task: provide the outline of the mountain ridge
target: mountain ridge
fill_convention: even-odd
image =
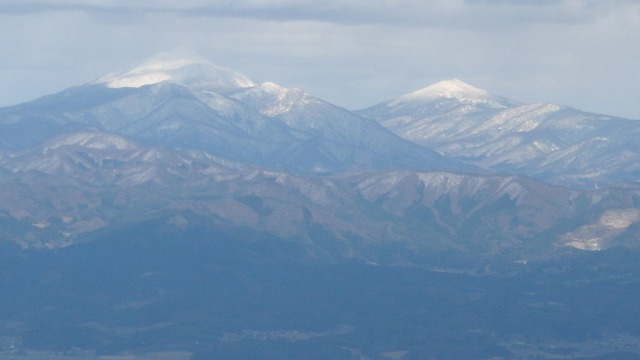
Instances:
[[[234,161],[248,161],[260,166],[276,167],[303,172],[332,172],[365,164],[372,168],[382,167],[407,166],[423,169],[447,168],[471,171],[474,167],[447,160],[435,152],[406,141],[379,125],[344,109],[316,98],[300,89],[286,89],[274,83],[253,84],[248,87],[239,87],[230,92],[203,87],[190,87],[169,79],[139,87],[110,88],[102,84],[91,84],[74,88],[22,105],[0,110],[0,122],[8,131],[0,135],[0,141],[9,151],[34,146],[52,136],[80,130],[95,130],[111,132],[131,137],[137,141],[207,151]],[[180,68],[192,64],[189,60],[171,62],[170,67]]]
[[[97,231],[104,233],[135,218],[173,214],[171,222],[180,227],[198,226],[183,213],[191,212],[230,229],[246,227],[291,241],[306,243],[321,254],[333,247],[333,257],[354,257],[379,262],[382,254],[371,251],[379,246],[395,246],[399,252],[394,259],[405,263],[416,260],[401,254],[408,247],[417,254],[432,255],[446,250],[473,251],[478,256],[487,256],[498,249],[518,258],[528,255],[534,239],[547,233],[547,240],[535,246],[551,253],[557,244],[589,250],[620,246],[616,239],[622,234],[634,234],[634,224],[640,222],[640,212],[633,210],[640,202],[640,190],[604,190],[594,193],[554,186],[521,176],[477,175],[441,172],[418,172],[410,170],[358,170],[324,177],[306,177],[275,170],[228,166],[221,160],[202,154],[197,157],[167,149],[150,148],[136,143],[112,149],[84,140],[105,136],[101,133],[70,134],[39,149],[19,154],[0,155],[0,168],[9,171],[0,177],[7,192],[0,199],[0,206],[8,211],[4,216],[5,230],[30,225],[16,233],[2,235],[27,247],[51,248],[69,246]],[[599,240],[585,236],[586,228],[601,233]],[[628,218],[625,223],[612,223],[617,213]],[[559,224],[569,225],[565,230],[549,232]],[[114,135],[108,144],[127,141]]]
[[[395,249],[394,261],[409,262],[443,251],[485,254],[525,254],[536,240],[541,248],[553,252],[553,242],[587,250],[636,245],[616,240],[621,236],[632,237],[640,219],[626,210],[640,206],[637,193],[640,163],[635,145],[636,124],[551,104],[520,104],[453,79],[356,113],[319,99],[304,90],[286,88],[271,82],[218,90],[207,81],[183,84],[180,69],[204,62],[200,59],[158,58],[150,60],[149,65],[123,72],[122,79],[150,74],[153,83],[121,83],[140,87],[110,87],[104,81],[76,87],[18,106],[0,109],[0,177],[5,187],[30,200],[22,208],[14,194],[7,194],[0,204],[7,210],[4,218],[21,236],[7,232],[5,237],[29,244],[45,243],[52,232],[85,235],[122,221],[187,211],[203,218],[211,217],[218,226],[228,229],[246,228],[338,258],[351,255],[377,262],[385,245]],[[603,234],[594,246],[584,238],[585,229],[597,229]],[[609,227],[611,214],[623,214],[628,220],[617,230]],[[191,224],[185,215],[176,215],[175,224]],[[177,74],[175,79],[154,76],[158,73]],[[401,131],[405,124],[419,140]],[[60,218],[61,212],[72,212],[75,216]],[[74,243],[63,235],[62,244]],[[47,204],[47,196],[58,200]]]
[[[405,95],[356,112],[361,115],[373,119],[407,140],[433,149],[446,156],[492,171],[524,174],[560,185],[588,188],[637,182],[639,172],[635,164],[640,162],[640,154],[634,142],[640,132],[640,121],[583,112],[570,107],[554,104],[524,104],[509,100],[502,101],[499,106],[487,106],[486,102],[474,102],[435,90],[431,93],[438,95],[424,97]],[[594,142],[606,143],[614,146],[592,146]],[[487,97],[485,90],[480,90],[482,95]],[[585,153],[579,149],[589,149]],[[619,153],[626,154],[620,158]]]

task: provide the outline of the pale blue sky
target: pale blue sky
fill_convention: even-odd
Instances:
[[[0,0],[0,105],[11,105],[82,83],[111,72],[123,70],[157,53],[189,48],[222,66],[231,67],[257,81],[272,81],[285,86],[304,88],[316,96],[345,107],[355,109],[404,94],[443,79],[457,78],[497,94],[525,102],[553,102],[573,106],[583,110],[640,119],[640,24],[640,0],[434,0],[241,0],[215,1],[193,0],[146,0],[138,1],[110,0]]]

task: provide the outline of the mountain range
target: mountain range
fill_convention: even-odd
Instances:
[[[309,244],[309,252],[340,257],[351,256],[376,261],[388,255],[373,248],[391,244],[403,255],[393,261],[409,261],[437,251],[478,251],[483,254],[525,251],[542,236],[548,250],[558,244],[593,250],[614,246],[636,246],[627,240],[637,234],[640,168],[637,138],[640,122],[591,114],[553,104],[524,104],[494,95],[458,80],[445,81],[363,110],[351,111],[320,100],[300,89],[289,89],[270,82],[258,84],[238,72],[216,66],[201,57],[161,54],[123,73],[110,75],[24,104],[0,109],[0,177],[6,190],[2,196],[3,238],[28,247],[65,247],[94,232],[162,213],[188,211],[228,227],[248,227],[289,241]],[[598,236],[584,235],[584,229],[594,229]],[[602,218],[621,217],[613,225]],[[183,225],[192,222],[177,214]]]
[[[160,54],[139,65],[27,103],[0,109],[0,314],[0,356],[71,359],[132,359],[301,359],[574,359],[635,358],[640,352],[637,313],[640,224],[640,121],[587,113],[557,104],[524,104],[451,79],[360,110],[349,110],[324,101],[300,89],[285,88],[272,82],[256,83],[246,76],[194,55]]]

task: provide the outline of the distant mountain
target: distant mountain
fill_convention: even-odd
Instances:
[[[203,150],[218,156],[255,165],[273,167],[301,172],[332,172],[360,166],[372,168],[399,168],[408,167],[425,170],[469,170],[473,168],[444,158],[435,152],[403,140],[378,124],[316,98],[301,90],[284,88],[273,83],[255,84],[245,76],[198,58],[164,55],[153,58],[131,70],[99,79],[82,86],[74,88],[21,105],[0,110],[0,125],[5,130],[0,135],[0,148],[18,150],[38,145],[52,136],[78,131],[104,131],[127,136],[147,144]]]
[[[455,158],[494,171],[529,175],[558,184],[587,188],[628,183],[637,183],[640,176],[640,151],[637,145],[637,139],[640,134],[640,121],[623,119],[587,113],[564,106],[552,104],[523,104],[493,95],[457,80],[441,82],[393,100],[387,101],[358,112],[364,116],[374,119],[404,138],[435,150],[448,157]]]
[[[1,236],[25,247],[48,248],[66,247],[85,240],[97,233],[109,233],[129,224],[156,218],[166,226],[184,230],[201,226],[235,232],[245,228],[303,247],[308,255],[325,259],[354,258],[375,262],[421,263],[438,254],[474,254],[478,259],[499,254],[520,258],[539,252],[553,253],[554,245],[566,245],[587,250],[638,245],[622,239],[638,235],[640,190],[605,190],[593,193],[553,186],[521,176],[492,176],[406,170],[359,170],[323,177],[300,176],[285,172],[257,168],[215,157],[203,152],[175,150],[145,146],[120,136],[101,132],[81,132],[55,138],[38,148],[23,152],[0,155],[1,179],[5,190],[0,199],[3,226]]]
[[[159,55],[130,70],[21,105],[0,109],[0,176],[5,192],[0,199],[3,238],[27,247],[52,248],[70,246],[99,232],[103,234],[144,219],[183,226],[212,226],[220,232],[244,229],[302,246],[308,254],[324,258],[355,258],[376,262],[420,263],[441,253],[524,256],[534,251],[553,251],[555,244],[587,249],[637,245],[631,241],[640,219],[634,209],[640,207],[637,192],[638,150],[631,144],[637,122],[592,115],[553,105],[523,105],[456,80],[444,81],[361,112],[379,123],[316,98],[302,89],[289,89],[270,82],[256,84],[247,77],[195,56]],[[578,189],[597,184],[604,188],[593,193]],[[606,185],[624,183],[626,189],[606,190]],[[597,228],[598,237],[584,235]],[[552,185],[528,177],[533,176],[556,184]],[[381,125],[407,138],[403,139]],[[618,215],[625,220],[612,221]]]
[[[0,358],[283,359],[516,359],[635,358],[640,351],[636,312],[639,293],[640,179],[637,139],[639,122],[590,114],[557,105],[524,105],[452,79],[356,113],[323,101],[300,89],[289,89],[268,81],[259,85],[243,75],[195,56],[163,54],[127,70],[24,104],[0,110]]]

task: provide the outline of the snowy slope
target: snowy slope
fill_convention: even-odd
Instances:
[[[446,156],[462,159],[487,169],[537,176],[542,179],[569,186],[589,187],[638,181],[640,156],[637,139],[640,134],[640,121],[635,121],[588,113],[557,104],[522,104],[493,95],[455,80],[440,83],[401,97],[358,111],[362,115],[374,119],[403,138],[434,149]]]
[[[314,97],[301,89],[289,89],[270,82],[256,84],[247,77],[231,70],[221,68],[201,58],[191,56],[159,55],[123,73],[107,76],[79,87],[73,88],[18,106],[0,110],[0,123],[7,131],[0,134],[0,148],[16,150],[36,146],[51,137],[79,131],[104,131],[126,136],[144,143],[175,148],[203,150],[215,155],[255,165],[306,172],[332,172],[354,168],[389,168],[410,167],[425,170],[469,170],[473,168],[443,158],[435,152],[402,139],[377,123]]]
[[[293,241],[315,256],[354,257],[374,262],[384,259],[401,263],[450,251],[482,256],[544,246],[546,252],[561,244],[589,250],[621,245],[619,239],[637,239],[637,189],[602,189],[590,191],[568,188],[638,182],[637,122],[584,113],[562,106],[546,104],[523,105],[452,79],[376,106],[358,114],[326,102],[300,89],[290,89],[271,82],[255,84],[243,76],[197,59],[155,58],[134,69],[17,106],[0,109],[0,180],[4,190],[0,195],[1,236],[24,246],[64,247],[98,230],[107,232],[138,219],[165,219],[178,230],[214,227],[231,231],[256,231],[282,241]],[[594,229],[600,231],[598,240],[588,239],[585,234]],[[529,174],[564,186],[551,185],[522,175]],[[454,157],[488,169],[461,165]],[[610,219],[618,214],[625,218],[620,223]],[[447,158],[419,144],[435,148]]]

